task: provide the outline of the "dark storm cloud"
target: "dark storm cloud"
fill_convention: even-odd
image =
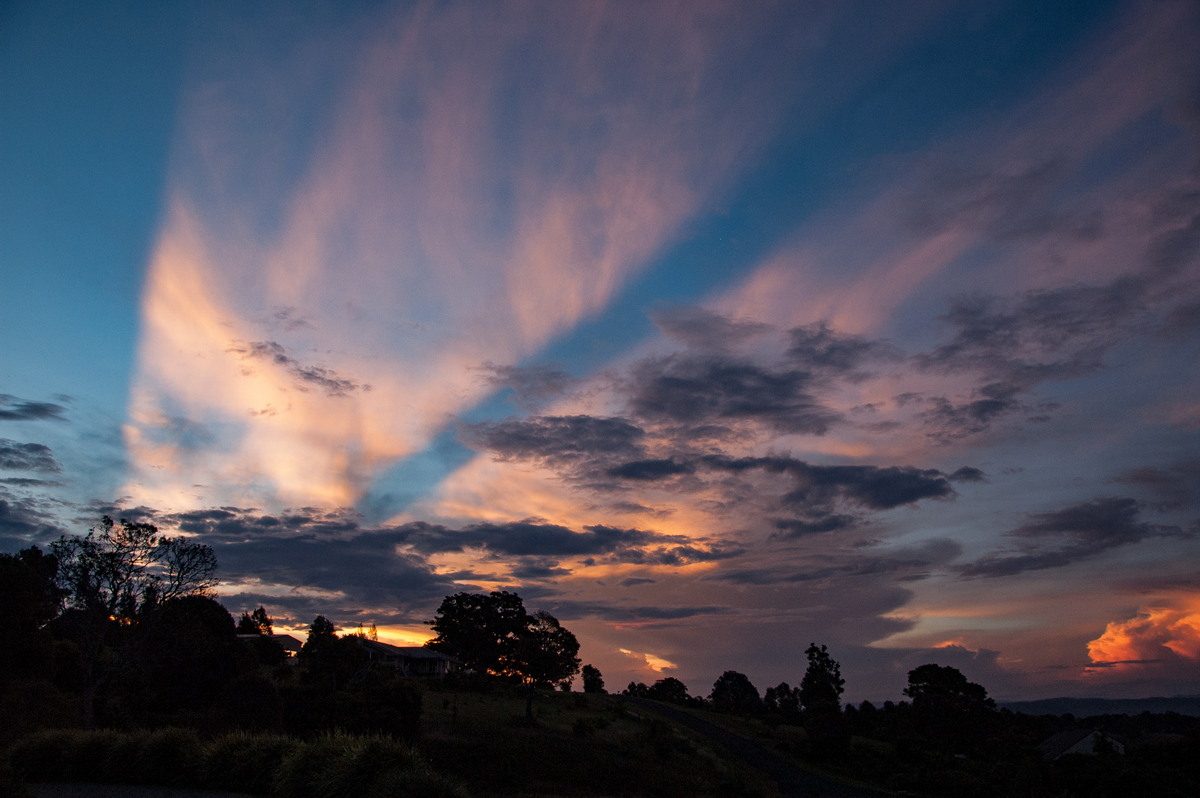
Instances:
[[[562,618],[578,619],[590,617],[617,623],[634,623],[648,621],[676,621],[699,617],[724,615],[734,613],[733,608],[722,605],[701,605],[670,607],[649,605],[629,606],[611,602],[595,601],[576,601],[564,600],[555,602],[555,614]]]
[[[33,443],[20,443],[4,438],[0,438],[0,469],[54,473],[61,472],[61,466],[54,457],[51,449],[43,444]]]
[[[1200,503],[1200,460],[1184,460],[1165,467],[1144,467],[1127,470],[1115,478],[1114,482],[1142,488],[1166,508],[1175,508]]]
[[[1182,530],[1179,526],[1154,524],[1139,519],[1144,506],[1135,499],[1124,497],[1105,497],[1052,512],[1032,515],[1028,522],[1005,534],[1024,542],[1013,549],[991,553],[961,568],[959,572],[968,577],[990,577],[1011,575],[1027,571],[1062,567],[1109,550],[1157,537],[1191,537],[1195,532]]]
[[[508,365],[498,365],[488,362],[482,366],[487,383],[496,388],[511,388],[517,396],[519,403],[525,407],[534,407],[546,401],[563,395],[577,382],[576,378],[561,370],[545,365],[520,366]]]
[[[797,485],[785,498],[785,503],[801,506],[827,506],[839,500],[874,510],[885,510],[931,498],[949,498],[955,494],[945,475],[936,470],[901,466],[840,465],[832,466],[813,465],[790,457],[756,457],[734,458],[723,456],[706,456],[699,459],[704,465],[715,470],[738,472],[757,470],[789,474]]]
[[[773,526],[781,532],[775,536],[782,539],[794,539],[828,532],[839,531],[856,527],[860,523],[859,519],[853,516],[841,514],[830,514],[822,516],[818,516],[815,520],[795,518],[777,519],[772,522]]]
[[[0,551],[14,552],[35,544],[44,545],[65,533],[58,525],[51,514],[44,512],[30,499],[12,495],[3,490],[0,494]]]
[[[789,332],[790,340],[788,356],[800,366],[828,375],[853,375],[870,360],[879,357],[893,357],[897,355],[896,349],[886,344],[862,337],[838,333],[830,329],[826,323],[795,327]]]
[[[0,394],[0,420],[13,421],[48,420],[65,420],[64,416],[66,408],[58,404],[24,400],[12,395]]]
[[[663,537],[652,532],[603,526],[589,526],[582,532],[575,532],[564,526],[528,521],[501,524],[485,523],[454,529],[434,524],[415,522],[397,528],[405,543],[416,550],[427,554],[460,551],[471,548],[485,548],[494,553],[510,555],[579,556],[607,554],[623,549],[645,545]]]
[[[980,469],[968,466],[963,466],[947,476],[950,481],[967,482],[975,483],[980,482],[986,482],[986,474]]]
[[[327,511],[302,508],[273,515],[246,508],[220,507],[175,514],[124,512],[123,517],[138,516],[157,524],[166,535],[177,529],[214,548],[219,564],[219,574],[226,585],[252,580],[289,589],[286,595],[263,596],[252,587],[228,599],[232,609],[235,601],[264,603],[274,612],[282,608],[301,620],[319,613],[331,616],[356,614],[364,608],[384,608],[375,615],[378,620],[405,618],[405,608],[415,608],[423,615],[442,596],[459,590],[452,577],[438,574],[419,556],[399,550],[406,536],[395,528],[361,526],[359,516],[349,511]]]
[[[539,416],[524,420],[513,419],[499,422],[470,425],[463,428],[463,438],[470,445],[485,449],[504,460],[531,460],[558,466],[589,462],[600,459],[616,458],[625,459],[642,456],[645,431],[622,418],[577,415],[573,416]]]
[[[754,321],[734,320],[703,308],[689,306],[673,308],[653,313],[650,317],[666,336],[690,348],[714,352],[723,352],[753,338],[766,333],[772,329],[769,325]]]
[[[694,541],[684,536],[666,535],[644,530],[591,525],[578,532],[562,526],[531,521],[522,521],[502,524],[484,523],[457,529],[421,522],[407,524],[395,529],[405,544],[426,555],[447,552],[458,552],[473,548],[483,548],[496,555],[517,556],[599,558],[604,561],[675,566],[735,557],[742,553],[742,548],[728,542]]]
[[[841,416],[820,403],[811,391],[814,380],[808,371],[792,368],[771,369],[747,360],[721,356],[703,357],[677,354],[643,361],[632,370],[629,403],[630,411],[635,417],[655,422],[678,423],[691,425],[745,421],[757,422],[777,432],[823,435]]]
[[[789,562],[786,566],[774,565],[756,568],[728,569],[703,578],[712,581],[725,581],[743,585],[763,585],[799,583],[866,576],[890,576],[901,581],[914,581],[927,578],[935,568],[940,568],[959,556],[962,551],[961,545],[952,540],[937,538],[912,546],[882,552],[870,550],[815,555]]]
[[[941,320],[950,329],[949,341],[911,359],[919,369],[938,372],[975,374],[980,382],[967,396],[948,398],[907,394],[895,397],[896,404],[926,403],[918,416],[930,429],[930,438],[943,443],[984,432],[1002,420],[1024,413],[1032,421],[1042,420],[1055,406],[1030,402],[1028,393],[1044,382],[1067,380],[1101,369],[1105,353],[1146,320],[1146,280],[1128,276],[1097,286],[1072,286],[1058,289],[1029,291],[1012,298],[979,295],[957,298]]]
[[[292,376],[297,389],[303,391],[315,388],[332,397],[343,396],[356,391],[369,391],[372,387],[340,376],[333,371],[324,367],[304,365],[289,354],[281,344],[272,341],[246,343],[236,342],[226,351],[240,356],[242,360],[260,360],[272,363],[283,368]]]
[[[635,461],[629,462],[609,469],[606,473],[610,476],[615,478],[641,481],[656,481],[684,474],[692,474],[695,470],[694,466],[687,463],[679,462],[672,458]]]

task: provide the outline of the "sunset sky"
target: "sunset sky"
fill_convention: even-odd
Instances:
[[[704,695],[723,670],[741,670],[760,688],[801,680],[809,642],[825,643],[844,669],[848,700],[900,699],[908,670],[928,662],[956,666],[998,698],[1200,694],[1200,4],[1193,2],[780,2],[99,3],[15,1],[0,6],[0,551],[84,532],[104,514],[147,521],[213,545],[221,567],[220,601],[235,615],[263,604],[285,629],[324,613],[345,630],[374,623],[389,642],[419,643],[443,595],[510,588],[572,629],[612,690],[673,675]]]

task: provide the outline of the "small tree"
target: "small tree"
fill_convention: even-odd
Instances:
[[[735,671],[726,671],[715,682],[709,697],[714,709],[720,712],[740,714],[755,714],[763,708],[759,693],[746,675]]]
[[[839,663],[830,656],[825,645],[818,646],[812,642],[806,652],[808,665],[800,686],[799,698],[802,709],[807,712],[840,711],[840,698],[844,690],[844,680],[841,676]]]
[[[647,689],[646,697],[663,702],[685,705],[690,703],[692,699],[685,684],[675,677],[667,677],[657,681]]]
[[[844,680],[841,676],[839,663],[830,656],[825,645],[818,646],[812,642],[806,652],[808,665],[799,689],[799,700],[802,710],[804,724],[816,754],[823,756],[831,756],[843,752],[849,745],[849,727],[842,714],[840,699],[844,689]]]
[[[273,621],[267,613],[264,607],[260,606],[250,613],[243,612],[236,629],[238,634],[250,634],[269,635],[273,633]]]
[[[583,691],[586,693],[602,694],[606,692],[602,675],[599,669],[590,664],[585,664],[582,668]]]

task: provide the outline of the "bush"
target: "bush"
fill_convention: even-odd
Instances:
[[[166,728],[154,731],[147,735],[139,749],[133,764],[131,775],[137,783],[171,786],[179,786],[197,783],[201,764],[202,743],[197,733],[189,729]]]
[[[10,762],[19,775],[25,779],[33,781],[43,781],[55,778],[62,779],[73,747],[72,738],[81,733],[71,730],[51,730],[35,733],[15,743],[10,752]]]
[[[425,769],[425,762],[418,754],[406,745],[385,737],[357,737],[336,732],[300,746],[283,760],[276,774],[274,793],[284,798],[356,798],[368,793],[385,773],[400,773]]]
[[[299,745],[294,739],[281,735],[256,734],[244,732],[231,732],[218,737],[205,746],[200,777],[204,786],[213,789],[252,793],[265,795],[271,792],[276,772],[283,761]]]

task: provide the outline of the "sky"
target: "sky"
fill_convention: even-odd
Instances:
[[[146,521],[213,546],[220,564],[220,601],[236,615],[263,604],[284,631],[325,615],[347,630],[375,624],[386,641],[419,645],[443,596],[509,589],[571,628],[611,689],[673,676],[702,696],[725,669],[743,672],[760,688],[801,681],[809,643],[825,644],[842,667],[848,700],[899,700],[909,670],[929,661],[956,667],[999,699],[1200,694],[1200,47],[1200,6],[1193,2],[904,2],[89,3],[12,1],[0,10],[0,551],[84,533],[104,515]]]

